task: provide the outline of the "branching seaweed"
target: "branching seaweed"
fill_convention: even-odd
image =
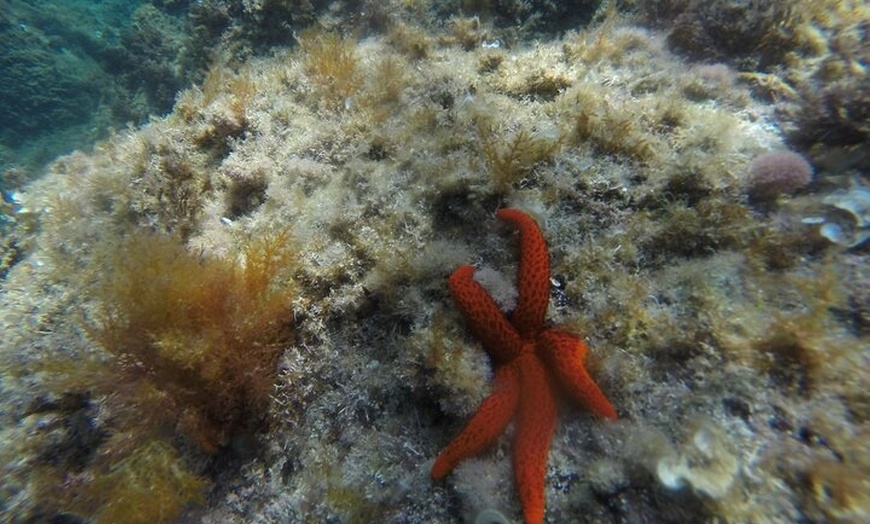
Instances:
[[[482,153],[489,168],[490,175],[497,190],[503,191],[518,183],[527,175],[537,163],[552,159],[561,145],[561,137],[555,137],[523,127],[504,138],[492,121],[484,117],[479,117],[474,120],[477,133],[480,139]]]
[[[206,456],[249,440],[266,427],[279,356],[292,336],[291,305],[293,287],[288,276],[295,259],[285,231],[248,240],[237,255],[203,256],[191,252],[177,237],[140,232],[104,248],[98,281],[89,294],[96,303],[95,313],[85,329],[111,359],[99,353],[74,364],[60,358],[45,363],[41,370],[51,376],[54,391],[84,391],[104,405],[100,422],[91,415],[78,416],[79,424],[100,425],[91,430],[101,438],[93,440],[76,467],[48,459],[36,488],[50,510],[75,513],[98,522],[172,522],[188,504],[201,501],[206,482],[191,465],[197,446]],[[51,446],[51,438],[41,437],[33,446]],[[76,441],[70,429],[64,439]],[[65,478],[63,490],[54,488]]]

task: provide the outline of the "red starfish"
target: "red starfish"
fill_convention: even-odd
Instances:
[[[547,457],[556,419],[556,406],[551,376],[552,372],[569,396],[600,417],[616,420],[617,416],[614,409],[584,368],[583,363],[587,349],[582,340],[568,333],[543,327],[549,299],[550,268],[546,243],[535,221],[523,212],[513,209],[500,209],[497,218],[515,225],[520,235],[520,260],[518,274],[519,296],[515,310],[507,319],[486,290],[473,279],[474,267],[466,265],[456,269],[449,279],[450,290],[472,333],[482,344],[495,366],[493,391],[482,403],[466,427],[437,457],[430,474],[435,480],[444,477],[461,461],[480,452],[495,441],[515,415],[517,419],[513,452],[515,482],[523,508],[526,524],[541,524],[544,514],[544,485]]]

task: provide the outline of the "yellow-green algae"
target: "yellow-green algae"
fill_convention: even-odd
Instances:
[[[301,35],[299,46],[240,64],[217,62],[203,84],[180,94],[173,113],[55,162],[46,177],[22,189],[13,237],[21,256],[3,281],[0,356],[3,368],[2,511],[14,521],[48,518],[67,511],[97,522],[140,511],[142,482],[155,482],[152,521],[171,521],[183,514],[208,522],[299,521],[460,522],[492,507],[518,519],[508,461],[509,437],[438,484],[428,478],[431,460],[488,391],[489,368],[482,351],[467,334],[446,290],[446,276],[458,264],[478,261],[515,275],[515,252],[492,217],[498,205],[518,206],[537,216],[550,244],[555,286],[548,318],[581,333],[591,344],[590,369],[621,415],[618,423],[604,423],[566,405],[554,438],[547,474],[547,516],[550,521],[850,521],[868,518],[868,279],[866,254],[827,243],[803,218],[822,205],[825,188],[845,183],[843,172],[822,170],[811,189],[758,210],[747,203],[744,172],[755,154],[785,146],[769,119],[771,107],[755,100],[728,65],[715,71],[687,64],[666,50],[662,35],[613,12],[595,25],[557,40],[494,50],[486,21],[459,18],[441,30],[394,21],[384,35],[361,40],[329,30],[330,20]],[[116,442],[142,403],[189,397],[160,382],[122,382],[106,370],[135,367],[125,339],[95,328],[113,302],[104,285],[132,265],[144,279],[170,278],[197,259],[207,274],[218,260],[244,275],[252,239],[281,234],[282,281],[264,284],[287,294],[265,313],[292,326],[293,336],[270,337],[240,310],[210,309],[211,322],[182,322],[192,333],[150,324],[142,334],[181,369],[189,369],[217,347],[239,359],[256,358],[256,345],[282,343],[267,424],[240,437],[208,438],[195,408],[172,424],[156,416],[137,425],[129,450]],[[184,243],[170,258],[144,237]],[[64,395],[83,399],[70,408]]]

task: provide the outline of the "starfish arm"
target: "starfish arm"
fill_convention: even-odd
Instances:
[[[554,330],[545,330],[539,337],[538,349],[541,356],[547,363],[572,398],[600,417],[607,419],[616,420],[618,415],[606,397],[585,369],[583,362],[587,349],[582,340],[570,334]]]
[[[461,461],[480,452],[492,443],[501,435],[513,416],[516,409],[519,393],[519,380],[518,373],[514,366],[506,365],[498,368],[495,373],[493,393],[483,401],[473,417],[459,435],[444,448],[436,459],[431,470],[432,479],[439,479],[445,476]]]
[[[519,353],[522,343],[518,333],[502,313],[495,302],[482,286],[473,279],[474,267],[465,264],[454,271],[449,280],[449,287],[454,299],[467,322],[472,333],[483,345],[487,352],[497,365],[508,362]]]
[[[513,454],[515,483],[518,491],[526,524],[540,524],[544,518],[546,465],[551,440],[556,421],[556,407],[554,397],[549,385],[549,378],[542,362],[534,353],[525,353],[515,361],[520,368],[520,386],[523,393],[518,405],[517,422]]]
[[[537,224],[530,216],[516,209],[505,208],[498,211],[496,215],[499,219],[510,223],[518,229],[520,237],[520,257],[517,284],[519,294],[516,308],[511,316],[511,321],[523,338],[533,338],[543,326],[549,300],[550,278],[549,258],[546,242]]]

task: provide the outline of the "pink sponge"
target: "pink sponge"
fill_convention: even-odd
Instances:
[[[752,198],[760,200],[771,200],[782,194],[789,194],[805,186],[812,180],[813,168],[805,158],[799,154],[788,150],[781,150],[761,154],[752,161],[748,169],[748,193]]]

